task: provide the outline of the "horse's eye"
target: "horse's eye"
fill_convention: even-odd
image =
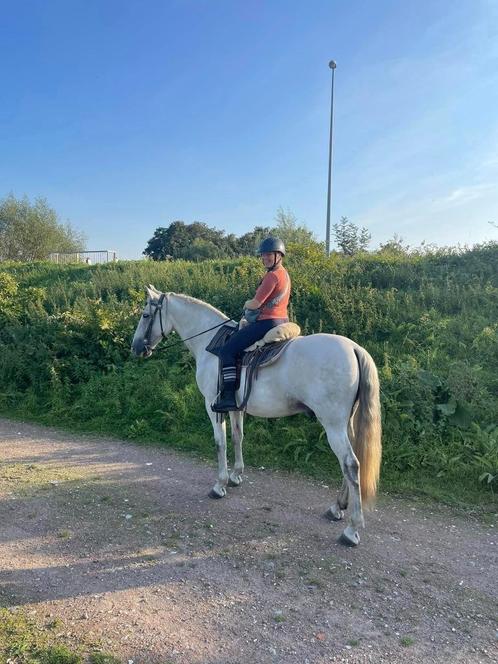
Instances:
[[[144,313],[143,315],[143,319],[144,317],[145,319],[150,317],[150,314],[148,313]]]

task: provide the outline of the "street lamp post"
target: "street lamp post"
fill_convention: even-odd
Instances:
[[[333,131],[333,114],[334,92],[334,75],[336,67],[336,62],[332,59],[329,63],[329,67],[332,71],[331,94],[330,126],[329,145],[328,183],[327,208],[326,237],[326,255],[330,256],[330,223],[331,201],[331,190],[332,168]]]

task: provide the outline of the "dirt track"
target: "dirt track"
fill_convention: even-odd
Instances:
[[[207,664],[249,663],[400,662],[498,662],[496,603],[498,583],[498,529],[444,508],[383,496],[369,515],[360,547],[351,550],[336,543],[343,526],[321,518],[336,488],[280,472],[248,469],[243,486],[231,489],[227,498],[215,501],[207,497],[216,473],[211,466],[163,449],[145,448],[112,440],[78,436],[0,419],[0,603],[5,606],[20,606],[42,623],[60,617],[64,631],[87,643],[96,643],[136,664],[198,663]]]

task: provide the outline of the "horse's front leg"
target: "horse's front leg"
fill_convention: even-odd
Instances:
[[[242,481],[242,475],[244,470],[244,466],[242,450],[242,444],[244,435],[243,430],[243,420],[244,414],[240,411],[230,411],[231,435],[234,447],[234,466],[232,471],[229,476],[229,486],[239,486]]]
[[[211,411],[210,401],[206,400],[205,405],[213,427],[213,431],[217,450],[218,462],[218,478],[209,495],[213,498],[223,498],[226,494],[226,488],[228,481],[228,473],[226,449],[226,425],[224,415],[221,421],[217,421],[216,413]]]

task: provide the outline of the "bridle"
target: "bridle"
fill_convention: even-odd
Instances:
[[[142,314],[142,318],[150,318],[144,336],[144,342],[145,350],[152,354],[153,349],[149,346],[149,337],[152,330],[157,313],[159,312],[159,318],[161,331],[161,335],[164,340],[167,336],[164,332],[162,312],[163,304],[167,305],[166,295],[162,292],[157,303],[149,298],[149,313]],[[199,336],[224,325],[231,321],[238,323],[232,317],[216,325],[184,339],[179,340],[161,348],[153,350],[163,351],[184,342]]]
[[[144,336],[144,344],[146,350],[152,352],[149,344],[150,338],[150,334],[152,330],[157,313],[160,312],[159,319],[160,320],[161,334],[162,338],[167,338],[164,333],[162,311],[163,302],[165,301],[165,294],[161,293],[158,301],[154,302],[149,297],[149,313],[145,313],[141,316],[146,319],[150,318]]]

